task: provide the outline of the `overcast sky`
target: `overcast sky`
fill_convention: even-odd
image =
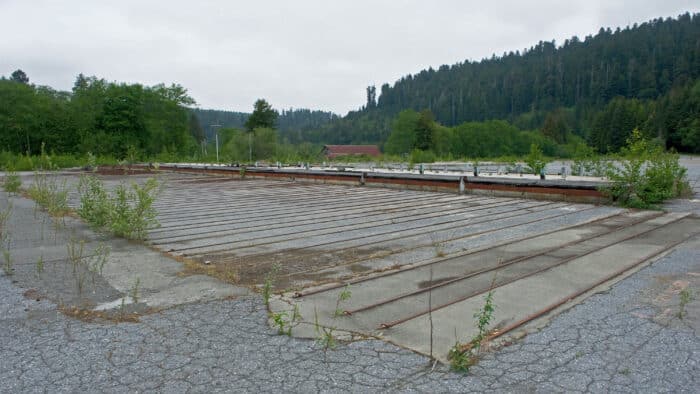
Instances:
[[[700,12],[698,0],[646,0],[628,1],[606,0],[483,1],[453,0],[400,0],[192,1],[4,0],[0,0],[0,75],[8,75],[17,68],[25,70],[31,82],[69,91],[78,73],[97,76],[111,81],[138,82],[150,85],[162,82],[180,84],[187,88],[200,107],[250,112],[256,98],[266,98],[276,109],[303,108],[330,110],[342,115],[365,104],[365,86],[394,82],[402,76],[427,68],[469,60],[477,60],[507,51],[529,47],[541,40],[555,39],[559,43],[573,35],[594,34],[602,26],[614,28],[659,17],[675,16],[686,11]]]

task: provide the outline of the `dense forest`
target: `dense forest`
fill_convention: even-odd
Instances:
[[[658,138],[669,147],[688,152],[700,152],[700,27],[700,14],[686,14],[677,18],[659,19],[614,30],[601,28],[598,33],[583,38],[573,37],[558,45],[554,42],[541,42],[528,49],[506,53],[476,62],[467,61],[450,66],[444,65],[435,70],[431,68],[402,78],[391,86],[385,83],[378,91],[374,86],[367,87],[367,102],[361,109],[318,129],[309,130],[304,136],[308,141],[340,143],[380,143],[387,140],[397,115],[403,110],[430,111],[437,122],[445,126],[457,126],[463,123],[501,119],[522,130],[539,130],[558,143],[565,143],[568,135],[578,135],[601,152],[616,151],[623,145],[633,128],[638,127],[649,137]]]
[[[570,157],[582,150],[613,154],[623,147],[634,129],[663,146],[683,152],[700,152],[700,14],[684,14],[676,18],[658,19],[620,29],[600,29],[596,35],[573,37],[563,43],[541,42],[530,48],[476,61],[469,61],[410,74],[390,85],[368,87],[366,104],[342,118],[329,112],[302,109],[274,110],[265,100],[257,101],[275,121],[252,128],[250,113],[198,109],[183,86],[158,84],[153,86],[112,82],[79,74],[69,93],[31,84],[28,76],[20,70],[0,79],[0,152],[36,155],[44,148],[53,153],[83,156],[89,152],[119,159],[130,158],[173,160],[211,160],[213,133],[218,133],[223,159],[238,160],[311,157],[321,151],[318,144],[372,143],[381,145],[384,153],[416,159],[482,157],[526,154],[534,143],[548,155]]]
[[[71,92],[58,91],[46,86],[36,86],[29,83],[29,77],[18,69],[8,78],[0,78],[0,150],[35,155],[40,153],[43,145],[48,151],[60,154],[87,154],[106,155],[122,158],[130,154],[139,156],[152,156],[165,152],[185,156],[197,151],[199,146],[198,141],[203,138],[202,132],[187,109],[194,101],[183,87],[176,85],[166,86],[161,84],[150,87],[137,84],[114,83],[93,77],[78,76]]]

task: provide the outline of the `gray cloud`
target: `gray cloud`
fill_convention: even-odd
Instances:
[[[427,67],[478,59],[530,46],[541,40],[556,39],[558,43],[573,35],[595,34],[600,26],[623,26],[657,17],[675,16],[685,11],[699,12],[697,1],[678,0],[656,1],[581,0],[565,1],[469,1],[363,0],[339,2],[314,0],[286,1],[98,1],[0,0],[0,75],[7,75],[17,68],[23,69],[34,83],[68,90],[79,72],[112,80],[150,84],[175,82],[185,86],[202,107],[249,111],[255,99],[263,96],[277,108],[315,108],[343,113],[363,105],[366,85],[388,83]]]

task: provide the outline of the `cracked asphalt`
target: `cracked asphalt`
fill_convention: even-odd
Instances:
[[[674,294],[679,278],[691,278],[695,286],[700,282],[700,249],[696,242],[684,245],[667,256],[618,283],[607,292],[595,295],[553,319],[545,328],[497,351],[489,353],[466,375],[451,373],[447,366],[437,365],[433,371],[428,359],[379,340],[365,340],[341,344],[334,350],[324,351],[316,342],[279,335],[267,325],[266,310],[257,296],[184,305],[143,317],[139,323],[89,323],[63,316],[51,302],[24,298],[22,289],[14,286],[10,277],[0,277],[0,392],[219,392],[481,392],[485,391],[508,392],[695,392],[700,385],[700,341],[697,330],[697,300],[689,303],[686,317],[682,320],[667,312],[678,308]]]

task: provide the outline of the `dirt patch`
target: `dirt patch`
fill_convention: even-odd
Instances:
[[[388,253],[384,249],[370,248],[363,249],[353,248],[331,251],[300,249],[293,249],[271,253],[248,256],[237,256],[230,254],[209,255],[196,259],[180,256],[172,256],[185,264],[184,274],[202,273],[213,276],[228,282],[246,286],[256,286],[264,283],[267,274],[277,268],[276,288],[286,288],[299,285],[300,282],[308,285],[319,281],[326,282],[330,277],[331,273],[326,273],[320,276],[313,275],[320,270],[350,264]],[[367,266],[357,265],[351,267],[352,272],[369,272],[373,269]],[[314,278],[313,282],[309,283],[309,278]]]
[[[142,313],[130,311],[125,307],[125,310],[105,311],[96,311],[89,308],[59,305],[58,310],[66,316],[86,322],[105,322],[122,323],[126,322],[131,323],[139,323]]]
[[[183,270],[178,273],[179,276],[197,275],[201,274],[210,276],[231,284],[240,284],[239,276],[235,268],[229,265],[213,263],[207,260],[203,262],[199,262],[189,258],[181,256],[171,256],[167,254],[174,259],[183,263]]]

